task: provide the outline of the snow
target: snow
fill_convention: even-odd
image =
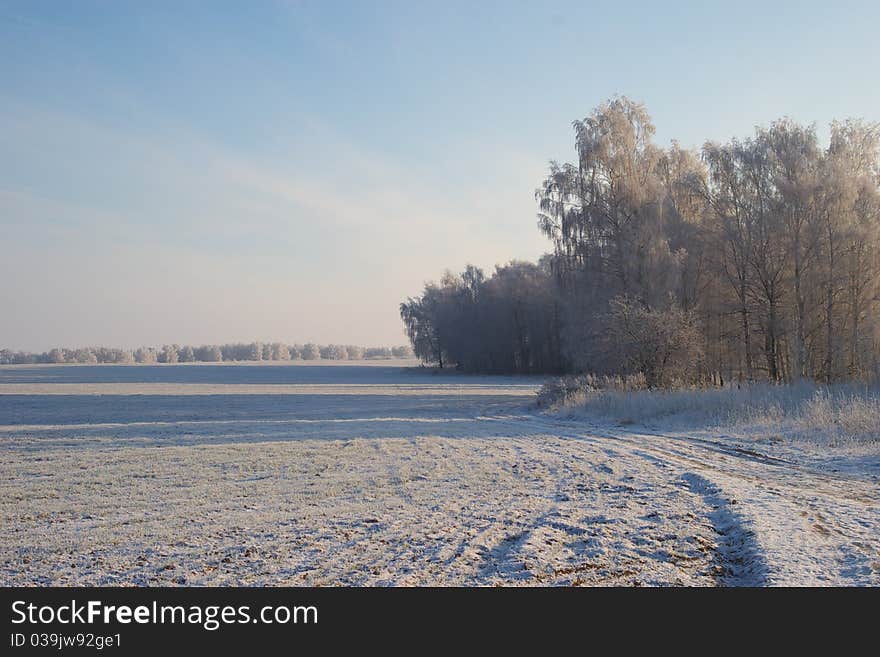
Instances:
[[[45,366],[0,368],[0,584],[7,585],[339,585],[880,585],[880,500],[877,446],[861,446],[857,452],[754,437],[743,431],[685,431],[661,425],[624,427],[590,418],[538,412],[533,395],[542,381],[526,377],[476,377],[405,370],[397,363],[309,365]]]

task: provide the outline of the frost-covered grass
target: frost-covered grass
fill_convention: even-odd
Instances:
[[[854,433],[870,431],[876,418],[872,405],[848,406],[842,389],[834,389],[827,399],[807,393],[798,405],[782,396],[777,415],[756,404],[741,404],[718,390],[715,406],[683,402],[700,395],[603,398],[605,417],[635,417],[664,430],[616,426],[617,422],[585,420],[585,408],[567,409],[572,418],[534,410],[535,379],[520,377],[435,376],[394,367],[336,366],[327,367],[125,366],[0,368],[0,583],[7,585],[228,585],[649,585],[880,584],[880,458],[823,449],[815,457],[799,447],[738,439],[733,431],[708,433],[703,422],[675,434],[670,417],[693,422],[751,408],[751,418],[774,423],[788,406],[811,413],[812,423],[839,423]],[[650,402],[639,416],[618,414],[639,400]]]
[[[0,461],[0,519],[6,529],[0,545],[0,584],[109,585],[474,585],[667,584],[714,585],[718,576],[713,551],[719,540],[710,519],[711,507],[684,483],[644,469],[641,459],[622,455],[614,459],[592,444],[547,436],[515,436],[512,425],[504,439],[415,437],[110,449],[92,447],[20,454]]]
[[[880,442],[880,387],[851,384],[822,385],[809,382],[786,385],[757,384],[706,389],[646,390],[621,382],[617,385],[592,384],[584,379],[556,385],[558,403],[551,402],[553,390],[546,388],[542,393],[546,405],[571,416],[585,416],[624,425],[662,424],[678,428],[697,427],[749,428],[754,432],[778,433],[793,438],[805,438],[832,446]]]

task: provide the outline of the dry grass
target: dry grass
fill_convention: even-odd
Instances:
[[[822,385],[808,382],[779,386],[765,384],[707,389],[687,389],[666,391],[641,389],[636,385],[629,390],[623,380],[603,386],[604,381],[594,378],[577,388],[571,378],[564,385],[554,384],[564,392],[552,398],[553,388],[545,388],[539,396],[540,404],[554,410],[622,424],[650,424],[660,422],[682,427],[690,426],[711,427],[752,426],[757,430],[778,431],[831,444],[880,442],[880,387],[854,384]]]

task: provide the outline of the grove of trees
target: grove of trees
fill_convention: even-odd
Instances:
[[[654,127],[644,106],[620,96],[603,104],[574,126],[576,161],[553,163],[537,191],[538,226],[553,248],[538,264],[511,262],[489,275],[471,265],[458,276],[447,272],[438,284],[428,283],[420,295],[401,303],[401,315],[416,355],[427,362],[481,372],[643,374],[650,387],[681,383],[765,380],[780,382],[807,377],[824,381],[876,377],[880,365],[880,124],[851,120],[831,124],[828,144],[821,144],[816,129],[782,118],[743,140],[705,144],[698,153],[674,143],[666,150],[653,143]]]
[[[160,348],[142,347],[134,350],[100,347],[93,347],[70,349],[57,347],[45,353],[16,352],[6,349],[0,349],[0,364],[73,363],[106,363],[133,364],[244,361],[278,361],[326,359],[333,360],[344,360],[405,359],[414,357],[412,349],[405,345],[393,347],[373,347],[367,348],[351,345],[333,345],[321,346],[310,343],[303,345],[287,345],[279,342],[271,343],[252,342],[217,345],[188,346],[166,345]]]

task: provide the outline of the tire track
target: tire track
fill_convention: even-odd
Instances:
[[[685,475],[694,492],[699,493],[707,504],[717,507],[708,519],[717,527],[733,528],[738,540],[723,539],[719,545],[720,557],[728,574],[720,580],[725,584],[778,583],[836,583],[853,577],[860,581],[880,583],[880,539],[876,530],[880,517],[877,490],[866,482],[815,471],[795,463],[750,450],[718,444],[710,440],[589,426],[579,427],[571,422],[556,421],[535,415],[528,421],[536,432],[579,440],[611,442],[628,455],[641,457],[662,469],[664,464]],[[759,564],[739,575],[744,564]],[[726,499],[739,505],[735,515]]]

